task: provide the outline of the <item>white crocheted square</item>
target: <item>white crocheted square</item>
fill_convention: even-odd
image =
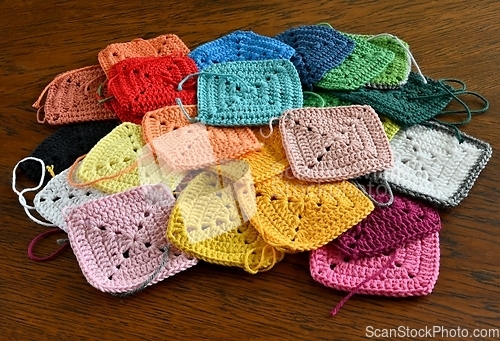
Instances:
[[[394,167],[381,173],[393,188],[400,192],[429,201],[439,206],[448,207],[457,206],[468,194],[479,174],[486,165],[492,154],[491,146],[487,143],[462,133],[464,141],[460,143],[454,129],[437,123],[429,123],[425,125],[415,125],[407,129],[400,130],[391,141],[391,146],[393,150],[395,161]]]

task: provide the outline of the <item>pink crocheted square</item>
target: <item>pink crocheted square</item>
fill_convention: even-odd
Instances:
[[[146,285],[151,285],[197,264],[196,259],[181,252],[165,240],[165,230],[175,198],[165,185],[145,185],[128,191],[88,202],[71,210],[66,217],[69,240],[84,275],[90,284],[103,292],[116,293],[130,293]],[[168,255],[163,254],[168,247]]]
[[[361,285],[357,292],[365,294],[401,297],[426,295],[431,293],[438,278],[440,254],[439,243],[439,234],[436,232],[421,240],[411,243],[394,251],[396,255],[391,254],[357,259],[351,259],[343,255],[333,242],[310,253],[310,271],[314,280],[328,287],[339,290],[351,292],[363,281],[373,275],[383,267],[388,266],[387,262],[393,262],[381,274]]]
[[[384,131],[383,126],[375,111],[369,106],[352,105],[339,107],[290,109],[284,112],[280,120],[280,128],[284,147],[294,176],[302,180],[318,182],[337,181],[350,179],[374,172],[390,168],[393,164],[393,158],[389,143]]]

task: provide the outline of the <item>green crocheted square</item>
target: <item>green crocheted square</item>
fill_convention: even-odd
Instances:
[[[379,117],[383,125],[385,133],[389,141],[393,139],[393,138],[400,129],[400,126],[395,123],[386,117],[380,116]]]
[[[303,107],[331,107],[351,105],[350,101],[345,101],[335,96],[334,92],[318,88],[313,91],[315,92],[304,92],[304,102]]]

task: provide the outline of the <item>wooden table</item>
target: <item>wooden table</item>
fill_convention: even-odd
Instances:
[[[380,329],[402,326],[417,328],[440,326],[447,328],[500,328],[500,283],[498,253],[500,241],[500,214],[498,210],[499,131],[500,81],[498,66],[500,62],[500,1],[418,1],[400,0],[388,2],[364,1],[315,1],[267,0],[162,2],[158,1],[33,1],[0,1],[2,39],[0,43],[0,105],[2,150],[0,168],[1,172],[0,277],[0,340],[86,340],[143,339],[152,340],[343,339],[363,338],[369,326]],[[307,253],[289,255],[269,272],[253,275],[236,268],[227,268],[203,263],[158,284],[137,295],[124,299],[101,293],[86,282],[71,251],[50,262],[36,263],[27,259],[26,248],[31,239],[45,229],[27,219],[10,188],[12,167],[56,128],[37,124],[31,104],[55,75],[65,71],[97,63],[97,53],[109,43],[128,41],[137,37],[149,38],[166,33],[176,33],[191,48],[237,29],[252,30],[260,34],[272,36],[292,26],[329,22],[340,31],[372,34],[387,32],[395,34],[408,42],[424,73],[434,78],[452,77],[464,80],[470,89],[478,91],[491,101],[491,109],[485,114],[477,116],[462,130],[493,145],[493,157],[468,196],[458,208],[442,213],[441,251],[442,255],[440,275],[433,293],[425,297],[399,299],[358,295],[353,297],[333,319],[328,311],[347,294],[323,287],[310,279]],[[48,252],[54,245],[48,241],[37,252]],[[34,184],[21,176],[20,187]]]

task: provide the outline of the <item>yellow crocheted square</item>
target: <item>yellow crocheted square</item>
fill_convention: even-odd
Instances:
[[[400,129],[400,126],[395,123],[389,119],[385,117],[381,116],[379,116],[382,122],[384,129],[385,133],[387,136],[390,141]]]

